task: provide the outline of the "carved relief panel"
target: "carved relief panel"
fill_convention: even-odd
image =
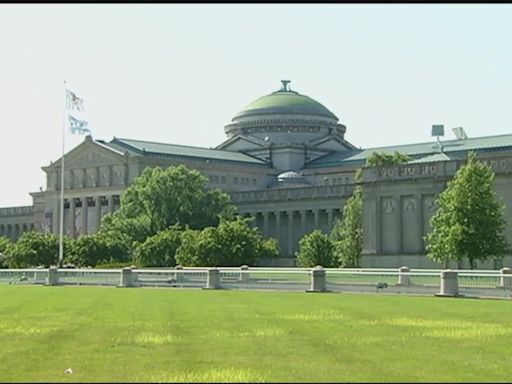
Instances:
[[[109,186],[110,184],[110,180],[111,176],[110,167],[101,167],[100,170],[100,180],[99,182],[101,186]]]
[[[382,197],[380,211],[381,211],[380,234],[382,253],[396,253],[401,251],[401,240],[400,215],[398,214],[400,210],[400,200],[393,197]]]
[[[89,187],[96,187],[97,185],[97,169],[95,168],[91,168],[86,170],[86,186]]]
[[[402,212],[406,215],[415,214],[416,208],[416,202],[413,197],[407,196],[403,198],[402,203]]]
[[[83,188],[84,176],[84,170],[82,169],[76,169],[72,171],[74,176],[73,180],[73,184],[75,188]]]
[[[124,184],[125,174],[125,169],[124,165],[117,165],[113,167],[113,173],[112,178],[114,186],[115,185],[120,185]]]
[[[73,176],[72,171],[68,170],[66,170],[64,176],[64,183],[65,189],[71,189],[73,186]]]

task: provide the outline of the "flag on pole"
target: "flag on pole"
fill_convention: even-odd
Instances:
[[[70,128],[72,134],[90,134],[91,132],[89,128],[88,127],[88,122],[86,121],[80,120],[70,115],[68,115],[69,122]]]
[[[68,90],[66,90],[66,106],[68,110],[72,110],[83,111],[84,109],[83,103],[83,99],[80,98],[76,96],[76,94]]]

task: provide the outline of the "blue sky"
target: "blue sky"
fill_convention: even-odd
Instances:
[[[205,4],[69,5],[4,5],[0,6],[0,136],[2,144],[0,167],[3,182],[0,191],[0,207],[32,204],[28,193],[47,187],[42,167],[59,158],[62,152],[63,81],[85,101],[86,113],[94,138],[108,140],[117,137],[208,147],[214,147],[225,139],[223,128],[239,110],[252,101],[279,88],[281,79],[291,79],[291,88],[316,99],[337,115],[347,127],[346,140],[362,148],[430,141],[431,124],[445,124],[446,139],[454,138],[451,127],[463,126],[469,137],[512,133],[512,22],[512,5],[364,4],[295,4],[209,5]],[[83,140],[83,136],[66,136],[66,149],[70,150]]]

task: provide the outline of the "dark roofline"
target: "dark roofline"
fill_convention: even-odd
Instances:
[[[224,163],[230,163],[243,164],[245,165],[269,167],[269,164],[258,158],[244,152],[234,152],[207,148],[165,143],[142,140],[127,139],[114,137],[111,143],[116,144],[135,152],[143,156],[147,156],[172,159],[170,158],[181,159],[194,159]],[[140,149],[126,142],[126,141],[131,142],[136,141],[136,142],[160,145],[164,145],[175,146],[183,148],[198,149],[220,153],[241,154],[254,159],[258,162],[253,162],[241,160],[223,159],[193,155],[188,155],[159,152],[149,151],[144,148]]]

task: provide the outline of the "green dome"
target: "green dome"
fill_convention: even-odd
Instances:
[[[269,95],[264,96],[252,102],[240,111],[233,119],[234,120],[244,117],[273,114],[290,114],[311,115],[330,118],[338,120],[336,116],[320,103],[314,100],[309,97],[290,90],[286,88],[287,83],[283,82],[283,88]]]

